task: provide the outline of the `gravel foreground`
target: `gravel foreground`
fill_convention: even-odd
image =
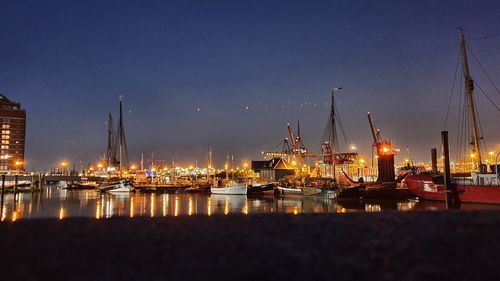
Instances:
[[[441,280],[500,280],[500,212],[451,212],[386,212],[373,214],[317,215],[253,215],[211,216],[153,218],[120,218],[101,220],[83,218],[59,220],[45,219],[0,223],[0,280]]]

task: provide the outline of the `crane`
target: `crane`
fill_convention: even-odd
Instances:
[[[375,146],[377,150],[378,173],[378,177],[377,182],[392,182],[395,180],[394,157],[395,154],[398,150],[393,149],[392,146],[391,140],[387,140],[382,138],[379,130],[375,128],[370,112],[369,111],[367,115],[371,131],[374,143],[373,142],[372,151]],[[373,165],[373,156],[372,158],[372,167]]]

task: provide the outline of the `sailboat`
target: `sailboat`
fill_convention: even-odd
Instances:
[[[474,100],[473,92],[474,88],[474,81],[471,76],[469,69],[465,39],[464,30],[460,27],[460,51],[462,62],[462,69],[465,85],[465,90],[471,137],[470,143],[472,150],[471,158],[476,161],[477,170],[471,173],[470,178],[466,179],[452,178],[452,199],[457,202],[470,203],[487,203],[500,204],[500,178],[498,168],[499,164],[494,166],[495,173],[487,173],[487,166],[482,162],[480,141],[484,139],[479,134],[478,117]],[[404,181],[407,187],[416,195],[420,198],[426,200],[437,200],[442,201],[446,200],[446,193],[449,192],[445,189],[443,175],[421,174],[415,174],[407,177]]]
[[[211,191],[212,194],[241,195],[246,195],[248,190],[247,185],[245,184],[241,184],[234,181],[234,174],[233,176],[233,180],[229,181],[228,175],[229,161],[229,155],[227,156],[226,167],[227,167],[226,172],[226,180],[227,182],[224,187],[211,187],[210,191]]]
[[[122,97],[120,95],[119,106],[119,114],[120,112],[118,127],[118,133],[115,140],[115,148],[118,143],[119,151],[119,181],[110,182],[103,184],[99,186],[99,190],[103,192],[118,193],[125,193],[135,191],[128,180],[122,179],[122,170],[124,157],[124,153],[128,161],[128,153],[126,147],[125,135],[123,123]],[[109,126],[110,128],[108,134],[108,148],[107,155],[109,164],[112,164],[114,158],[115,159],[113,146],[111,146],[112,134],[112,123],[110,123]],[[112,122],[111,115],[110,114],[109,121]]]

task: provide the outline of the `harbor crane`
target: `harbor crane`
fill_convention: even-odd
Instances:
[[[391,141],[392,140],[384,139],[381,136],[380,130],[375,128],[370,112],[368,112],[367,115],[373,139],[372,154],[373,152],[373,148],[376,148],[376,155],[378,167],[378,175],[377,182],[385,183],[386,182],[394,182],[395,178],[394,159],[394,155],[399,150],[393,149]],[[372,166],[373,164],[373,156],[372,158]]]
[[[308,152],[308,151],[302,140],[300,128],[300,123],[298,120],[297,127],[297,132],[295,133],[290,123],[287,123],[288,134],[288,138],[286,138],[277,146],[281,146],[281,151],[276,150],[278,147],[273,151],[265,151],[261,153],[265,156],[285,158],[292,163],[295,162],[296,166],[300,167],[306,162],[308,157],[312,158],[316,158],[318,154]]]

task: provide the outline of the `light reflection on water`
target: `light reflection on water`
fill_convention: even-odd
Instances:
[[[76,191],[68,190],[60,190],[54,187],[48,187],[42,192],[12,194],[8,193],[4,195],[0,219],[4,221],[16,221],[21,219],[40,218],[54,218],[65,219],[69,217],[93,217],[97,219],[116,217],[157,217],[203,215],[210,216],[216,214],[222,215],[237,214],[285,213],[289,214],[320,213],[377,212],[388,210],[406,211],[417,210],[436,210],[445,209],[445,203],[408,201],[399,202],[391,201],[365,203],[357,200],[338,202],[334,199],[293,196],[288,197],[225,195],[190,194],[144,194],[140,193],[122,194],[102,194],[93,190]],[[464,204],[461,208],[465,210],[490,209],[500,210],[500,205],[468,205]]]

